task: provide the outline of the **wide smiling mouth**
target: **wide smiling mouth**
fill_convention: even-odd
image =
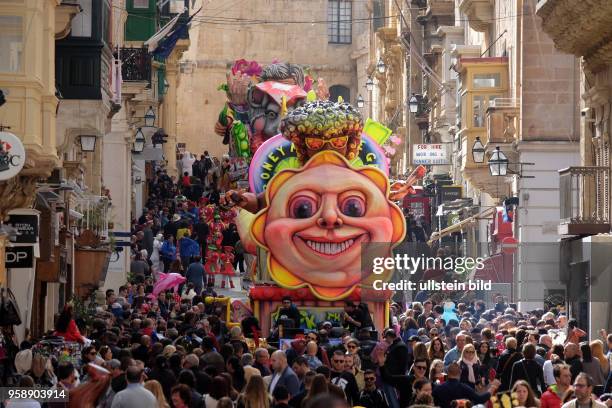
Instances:
[[[339,242],[335,241],[323,240],[315,240],[299,237],[310,249],[319,254],[326,255],[337,255],[343,253],[347,251],[355,245],[365,234],[362,234],[355,237],[350,238]]]

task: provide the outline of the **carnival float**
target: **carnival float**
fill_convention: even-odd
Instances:
[[[403,240],[406,228],[402,211],[394,202],[411,192],[411,185],[424,175],[424,167],[416,168],[404,183],[389,182],[389,156],[400,141],[386,126],[370,119],[364,120],[360,112],[342,100],[331,101],[324,81],[298,65],[276,62],[264,67],[253,61],[238,60],[227,75],[227,82],[220,87],[228,96],[214,129],[229,149],[234,189],[226,193],[224,203],[238,209],[236,220],[243,247],[256,258],[251,269],[253,285],[249,292],[252,310],[264,334],[272,327],[284,296],[289,296],[301,312],[301,329],[312,330],[321,321],[340,322],[345,300],[367,304],[377,330],[388,325],[391,291],[376,291],[371,287],[374,279],[390,280],[393,270],[386,270],[381,274],[373,274],[369,258],[375,256],[391,257],[393,248]]]

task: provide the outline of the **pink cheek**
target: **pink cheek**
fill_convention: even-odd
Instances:
[[[294,233],[300,229],[298,225],[293,220],[286,218],[281,218],[273,221],[266,225],[265,232],[266,242],[267,240],[268,244],[275,242],[282,243],[280,238],[285,239],[289,239]]]
[[[394,229],[390,218],[386,217],[369,217],[366,215],[365,217],[353,218],[350,223],[348,222],[345,224],[366,230],[370,235],[372,241],[385,242],[390,240]]]

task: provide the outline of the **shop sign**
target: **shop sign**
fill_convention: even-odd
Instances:
[[[0,134],[0,180],[7,180],[17,175],[22,169],[25,163],[25,149],[20,139],[15,135],[9,132],[2,131]]]
[[[39,219],[37,214],[10,214],[6,224],[10,225],[17,230],[17,235],[9,241],[13,243],[38,243],[39,227]]]
[[[447,155],[447,150],[444,144],[415,144],[413,147],[413,165],[445,165],[450,164]]]
[[[34,246],[17,246],[15,247],[6,247],[5,260],[5,264],[6,268],[32,268],[34,260]]]
[[[462,198],[462,187],[460,186],[442,186],[440,190],[441,194],[441,201],[442,203],[449,202]]]

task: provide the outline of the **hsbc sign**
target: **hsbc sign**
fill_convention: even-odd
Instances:
[[[19,246],[17,247],[6,247],[5,262],[6,268],[32,268],[34,261],[34,246]]]

